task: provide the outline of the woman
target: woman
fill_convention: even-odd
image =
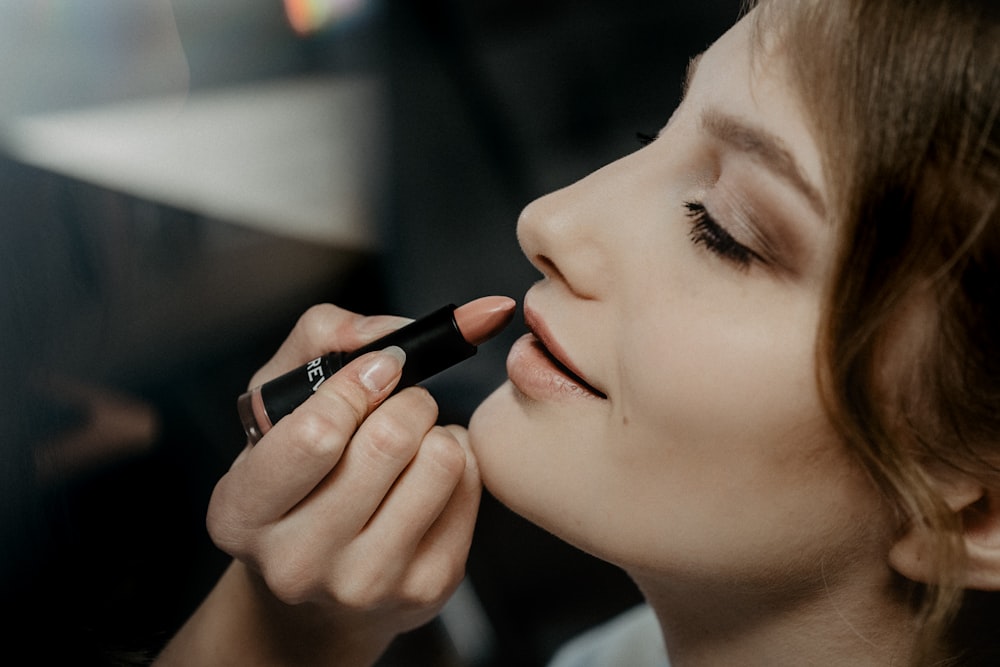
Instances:
[[[997,657],[995,632],[975,632],[1000,587],[1000,370],[992,351],[1000,341],[997,268],[1000,256],[1000,17],[990,2],[887,0],[825,2],[762,2],[691,64],[684,101],[650,145],[527,207],[518,224],[521,247],[543,276],[523,299],[530,334],[516,343],[508,359],[509,380],[479,407],[468,429],[435,427],[436,407],[424,389],[408,389],[387,400],[404,361],[394,349],[356,360],[237,460],[217,487],[207,518],[215,542],[237,559],[205,603],[160,658],[165,665],[245,651],[238,663],[371,664],[395,635],[431,619],[460,579],[476,513],[480,479],[502,502],[570,543],[623,567],[641,587],[662,633],[670,664],[980,664]],[[399,323],[322,306],[308,313],[253,384],[329,349],[356,347]]]

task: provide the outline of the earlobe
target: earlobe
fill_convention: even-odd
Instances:
[[[967,556],[958,566],[961,570],[959,579],[965,588],[989,591],[1000,591],[1000,495],[1000,489],[988,489],[970,479],[959,483],[952,482],[940,490],[949,509],[957,514],[961,531],[960,537]],[[927,526],[914,524],[898,539],[889,552],[889,565],[907,579],[928,584],[940,582],[941,576],[934,552],[935,537]]]

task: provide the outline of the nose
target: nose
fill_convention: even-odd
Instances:
[[[588,299],[600,299],[610,288],[614,277],[611,240],[614,229],[612,194],[599,187],[598,172],[578,182],[537,199],[524,208],[518,220],[517,233],[522,250],[529,260],[546,278],[563,282],[577,296]]]

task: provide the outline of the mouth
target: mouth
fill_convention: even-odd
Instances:
[[[531,343],[550,365],[557,374],[562,376],[563,382],[586,394],[603,399],[607,399],[607,394],[592,384],[585,377],[573,364],[543,323],[532,311],[526,309],[525,313],[526,323],[533,339]]]
[[[607,397],[605,393],[597,389],[565,363],[560,360],[547,346],[542,339],[535,334],[536,340],[536,344],[539,350],[552,364],[557,370],[567,378],[570,382],[586,392],[594,395],[600,398],[606,399]]]

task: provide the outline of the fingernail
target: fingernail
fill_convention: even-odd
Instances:
[[[400,372],[405,361],[405,353],[399,346],[390,346],[377,353],[359,373],[359,378],[362,384],[371,392],[378,392],[384,389]]]

